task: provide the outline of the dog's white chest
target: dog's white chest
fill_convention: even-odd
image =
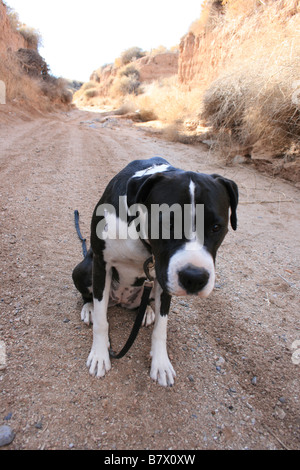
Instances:
[[[109,305],[120,305],[124,307],[134,309],[140,305],[143,288],[142,284],[137,285],[137,280],[145,277],[143,266],[145,261],[149,256],[149,252],[140,240],[134,240],[129,238],[125,239],[117,238],[119,239],[108,238],[105,242],[104,259],[108,266],[115,269],[117,272],[116,278],[112,282],[110,292],[110,300]]]

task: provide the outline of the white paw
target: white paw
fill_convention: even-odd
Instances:
[[[92,347],[92,349],[89,355],[87,362],[87,366],[89,369],[89,373],[94,376],[99,377],[103,377],[111,368],[111,364],[108,349],[106,345],[96,348]]]
[[[174,380],[176,376],[176,374],[170,361],[166,352],[165,354],[160,356],[158,355],[153,355],[152,360],[150,374],[151,379],[158,382],[161,386],[171,386],[174,384]]]
[[[85,322],[87,324],[93,323],[93,314],[94,310],[93,306],[93,302],[88,302],[90,303],[85,303],[82,309],[81,314],[81,320]]]
[[[154,323],[155,319],[155,314],[153,310],[150,306],[147,306],[147,308],[144,316],[142,325],[147,327]]]

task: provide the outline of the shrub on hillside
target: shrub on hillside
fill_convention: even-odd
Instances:
[[[144,56],[145,54],[140,47],[133,47],[126,50],[122,53],[120,58],[121,62],[122,65],[126,65],[133,61],[138,59]]]
[[[40,92],[39,86],[37,81],[32,79],[26,74],[22,70],[18,59],[14,53],[10,52],[6,56],[2,56],[0,62],[0,76],[6,87],[6,102],[28,101],[32,104],[38,103],[38,99]]]
[[[42,80],[40,83],[40,88],[44,95],[53,103],[57,103],[57,104],[61,103],[67,105],[71,103],[73,98],[73,93],[69,90],[67,81],[62,78],[58,78],[49,75],[46,80]]]
[[[124,96],[130,94],[138,95],[141,91],[140,84],[141,86],[139,71],[135,68],[133,64],[128,64],[120,69],[113,83],[111,93],[115,96]]]
[[[95,88],[89,88],[87,89],[86,89],[84,93],[85,97],[89,98],[87,99],[93,98],[97,96],[98,96],[98,90]]]
[[[29,48],[37,50],[41,44],[42,43],[42,39],[40,33],[35,28],[29,27],[25,25],[23,25],[18,28],[19,33],[23,36],[26,41]]]

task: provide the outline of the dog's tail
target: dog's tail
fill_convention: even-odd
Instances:
[[[82,243],[82,249],[84,258],[85,257],[87,253],[86,240],[86,239],[82,237],[79,226],[79,214],[78,210],[75,210],[74,213],[75,222],[75,226],[78,236]]]

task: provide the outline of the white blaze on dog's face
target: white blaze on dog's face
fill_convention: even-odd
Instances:
[[[228,230],[228,224],[229,206],[232,210],[231,226],[235,229],[235,189],[230,186],[232,182],[216,175],[197,174],[190,172],[167,172],[151,177],[152,181],[147,182],[148,187],[143,202],[147,207],[150,215],[149,220],[149,240],[155,260],[156,276],[162,288],[171,295],[195,295],[205,298],[213,291],[215,280],[215,259],[217,251],[223,240]],[[183,215],[181,219],[177,219],[174,212],[174,218],[170,223],[172,235],[168,240],[162,237],[152,237],[152,227],[159,226],[160,230],[164,231],[164,220],[158,216],[154,217],[150,206],[166,204],[170,207],[177,206]],[[182,237],[178,238],[175,234],[178,223],[182,230]],[[190,234],[185,232],[187,218],[189,222],[187,226],[192,227]],[[201,212],[198,207],[202,207],[202,218],[200,227],[198,223]],[[184,212],[188,205],[189,213]]]
[[[168,292],[172,295],[180,296],[181,295],[186,295],[190,293],[195,294],[203,298],[207,297],[214,288],[215,276],[215,268],[213,258],[203,245],[203,240],[199,240],[199,233],[195,230],[196,224],[195,183],[191,180],[189,186],[189,191],[191,200],[190,205],[191,229],[194,230],[194,236],[181,247],[170,259],[167,275],[167,280]]]
[[[180,296],[190,294],[195,294],[203,298],[207,298],[214,288],[215,278],[215,269],[213,257],[208,253],[203,245],[202,246],[196,241],[189,241],[170,258],[167,276],[167,284],[168,292],[172,295]]]

